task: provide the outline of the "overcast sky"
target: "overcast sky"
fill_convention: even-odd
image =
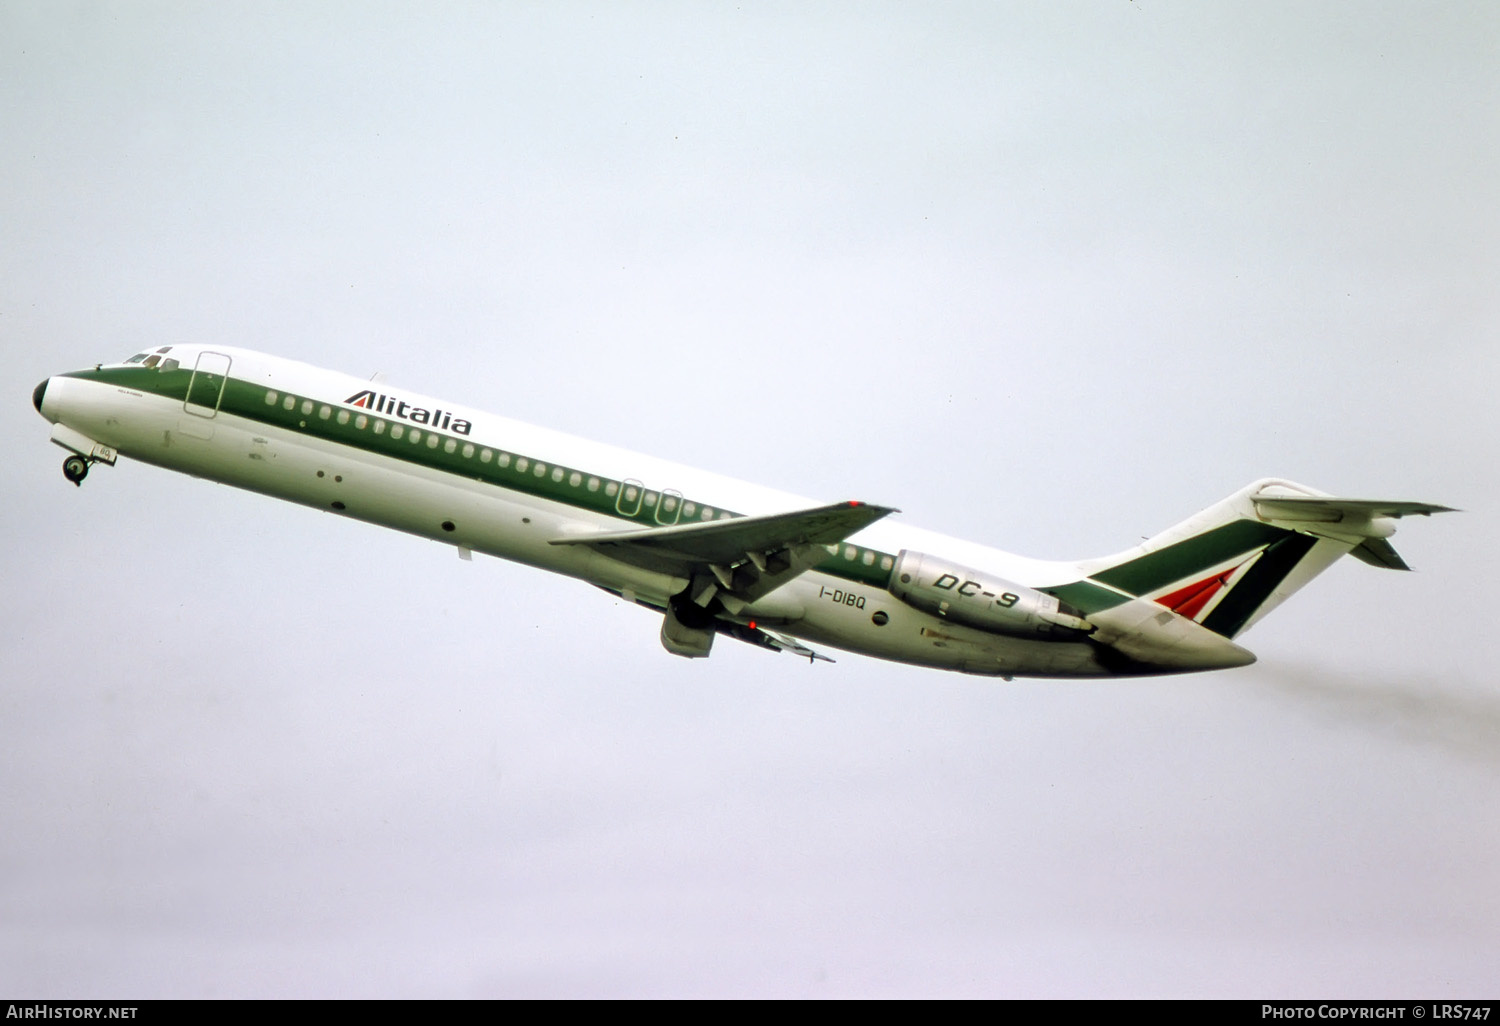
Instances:
[[[16,446],[0,465],[5,679],[0,688],[0,994],[31,997],[324,996],[1485,996],[1500,962],[1500,713],[1493,627],[1500,385],[1500,7],[1473,3],[624,4],[0,3],[0,424]],[[1467,512],[1404,523],[1395,542],[1416,574],[1343,561],[1242,639],[1262,662],[1219,674],[1107,683],[986,680],[844,656],[817,666],[721,640],[709,660],[676,660],[659,648],[659,619],[582,584],[122,460],[71,487],[29,392],[44,377],[178,340],[259,348],[828,501],[853,497],[900,507],[902,521],[1044,559],[1112,553],[1263,475],[1285,476],[1340,495],[1445,502]]]

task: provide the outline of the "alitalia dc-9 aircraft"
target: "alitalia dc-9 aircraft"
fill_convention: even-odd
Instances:
[[[1389,542],[1396,517],[1449,510],[1429,503],[1340,499],[1281,479],[1258,480],[1192,517],[1117,555],[1069,562],[1037,561],[890,522],[893,508],[856,501],[822,504],[286,359],[228,347],[172,345],[48,379],[34,388],[34,406],[53,426],[50,439],[68,451],[66,479],[81,484],[93,463],[114,464],[120,455],[449,544],[465,559],[475,551],[579,578],[661,615],[660,643],[676,656],[707,657],[718,634],[818,660],[817,644],[915,665],[997,676],[1092,677],[1212,670],[1249,664],[1256,658],[1234,639],[1345,553],[1381,568],[1407,569]]]

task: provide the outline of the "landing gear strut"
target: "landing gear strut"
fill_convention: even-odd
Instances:
[[[76,486],[80,485],[89,472],[89,461],[78,455],[72,455],[65,459],[63,469],[64,476]]]

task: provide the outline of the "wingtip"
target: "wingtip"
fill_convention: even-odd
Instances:
[[[901,512],[898,508],[868,502],[861,500],[850,499],[835,505],[855,509],[862,509],[874,514],[876,518]]]

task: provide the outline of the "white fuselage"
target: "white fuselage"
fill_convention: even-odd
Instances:
[[[87,455],[88,440],[138,460],[457,546],[578,578],[660,610],[688,581],[614,560],[588,547],[551,544],[557,538],[629,528],[790,511],[814,505],[810,500],[573,437],[295,361],[224,347],[173,346],[170,354],[186,370],[208,354],[240,396],[239,412],[210,391],[175,398],[150,390],[152,369],[116,365],[50,378],[38,392],[40,412],[55,424],[54,441]],[[899,600],[883,585],[892,555],[907,549],[936,554],[1038,588],[1078,578],[1079,565],[1035,561],[897,524],[877,523],[830,550],[829,570],[821,564],[760,599],[739,615],[808,641],[913,664],[997,675],[1089,676],[1109,673],[1087,640],[1014,638],[978,630],[926,613]],[[373,432],[376,420],[384,424],[383,449],[361,445],[359,432]],[[276,421],[252,415],[244,404],[247,391],[261,399]],[[517,483],[510,487],[491,472],[503,459]],[[390,454],[390,436],[399,431],[412,449]]]

